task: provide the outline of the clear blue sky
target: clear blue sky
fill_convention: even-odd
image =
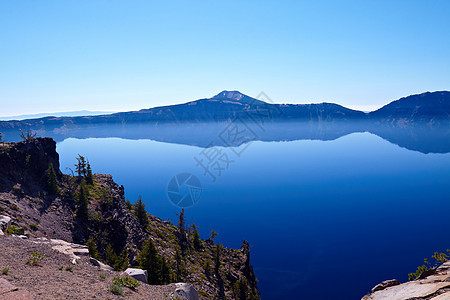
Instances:
[[[262,90],[278,103],[304,103],[330,101],[351,107],[367,109],[377,107],[400,97],[425,91],[450,90],[450,1],[182,1],[79,1],[5,1],[0,1],[0,116],[30,113],[78,110],[131,110],[187,101],[211,96],[225,89],[238,90],[253,97]]]

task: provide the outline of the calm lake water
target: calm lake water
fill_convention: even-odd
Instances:
[[[192,173],[201,180],[202,193],[198,203],[186,210],[187,220],[199,226],[202,237],[207,238],[212,228],[219,233],[217,240],[226,246],[239,248],[245,238],[251,245],[251,260],[258,278],[262,299],[359,299],[376,284],[384,280],[395,278],[406,282],[407,275],[435,251],[443,251],[450,247],[450,153],[427,154],[402,148],[368,132],[349,134],[330,141],[304,140],[284,142],[267,142],[257,141],[235,148],[217,147],[230,159],[229,165],[215,181],[198,166],[194,158],[200,158],[205,148],[180,144],[159,142],[147,139],[137,140],[114,138],[65,139],[56,145],[61,159],[61,170],[66,173],[73,167],[77,154],[88,156],[95,173],[110,173],[116,182],[125,186],[126,197],[134,203],[141,194],[149,213],[176,222],[176,213],[180,211],[167,197],[167,185],[174,175],[184,172]]]

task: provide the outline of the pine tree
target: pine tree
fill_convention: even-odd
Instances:
[[[179,213],[181,214],[176,214],[179,216],[178,225],[179,244],[181,248],[183,256],[184,254],[184,252],[187,246],[186,225],[186,223],[184,215],[184,208],[181,209],[183,210]]]
[[[176,267],[176,281],[180,282],[181,280],[182,282],[182,259],[180,253],[180,252],[177,248],[176,251],[175,255]]]
[[[81,179],[81,177],[86,177],[86,171],[87,173],[86,166],[86,161],[85,157],[78,154],[77,160],[77,164],[75,164],[75,168],[79,178]]]
[[[141,225],[142,226],[146,229],[148,228],[149,222],[147,213],[145,209],[145,205],[142,201],[142,200],[141,196],[139,196],[137,201],[134,206],[134,214]]]
[[[89,254],[92,258],[99,259],[99,253],[94,240],[92,237],[90,237],[87,242],[86,245],[88,246]]]
[[[86,182],[88,185],[92,185],[94,184],[93,180],[93,176],[91,166],[89,162],[90,161],[87,161],[86,178]]]
[[[148,271],[148,284],[161,284],[161,259],[150,237],[149,238],[137,258],[140,268]]]
[[[171,280],[171,277],[170,270],[166,261],[163,256],[161,259],[161,273],[160,271],[161,277],[161,284],[169,284]]]
[[[112,266],[113,266],[114,270],[119,271],[123,271],[127,269],[129,264],[129,260],[128,256],[127,251],[128,250],[124,249],[119,256],[116,256],[116,259]]]
[[[193,235],[193,244],[195,249],[197,249],[201,248],[200,234],[199,233],[197,229],[199,228],[193,223],[191,227],[193,232],[192,237]]]
[[[214,258],[215,262],[215,272],[217,276],[219,273],[221,263],[220,259],[221,251],[223,247],[222,244],[218,244],[215,248]]]
[[[86,186],[85,181],[83,180],[80,185],[78,196],[78,207],[77,216],[81,218],[87,219],[88,215],[88,211],[89,199],[88,190]]]
[[[106,248],[105,254],[106,262],[109,266],[113,267],[115,264],[117,260],[117,256],[115,252],[110,244],[108,244]]]
[[[51,194],[58,194],[59,192],[58,182],[56,174],[52,163],[50,163],[48,168],[46,172],[47,182],[46,190]]]

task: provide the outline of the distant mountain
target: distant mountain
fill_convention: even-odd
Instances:
[[[103,124],[117,124],[121,125],[143,123],[151,125],[181,123],[227,122],[235,119],[252,121],[259,124],[291,121],[295,122],[299,121],[316,123],[328,122],[326,123],[358,121],[368,121],[389,126],[394,125],[422,122],[428,123],[432,126],[449,125],[450,101],[450,92],[442,92],[426,93],[407,97],[393,102],[369,114],[360,111],[349,109],[335,103],[305,104],[272,104],[248,96],[236,91],[223,91],[212,97],[175,105],[157,107],[135,111],[116,113],[107,115],[70,117],[49,117],[19,121],[8,121],[0,122],[0,129],[28,129],[59,132],[82,126],[95,126]]]
[[[369,113],[369,118],[384,123],[391,124],[404,125],[414,123],[422,123],[439,124],[443,122],[448,124],[450,117],[450,92],[446,91],[440,91],[438,92],[428,92],[416,95],[408,96],[392,102],[373,112]]]
[[[51,116],[55,117],[72,116],[70,117],[79,116],[87,116],[100,115],[111,114],[115,112],[101,111],[95,111],[81,110],[79,111],[60,112],[50,113],[43,113],[35,114],[21,115],[4,117],[0,117],[0,121],[20,120],[33,119],[42,118]]]

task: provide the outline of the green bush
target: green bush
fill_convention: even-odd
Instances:
[[[137,280],[136,280],[128,276],[124,277],[114,277],[113,279],[113,283],[116,285],[122,286],[134,290],[141,285],[140,284]]]
[[[35,252],[30,255],[30,259],[27,260],[27,264],[29,264],[35,266],[40,266],[40,261],[44,259],[45,257],[45,255]]]
[[[124,295],[123,288],[121,285],[113,284],[109,287],[109,291],[116,295]]]
[[[7,229],[6,233],[8,234],[12,234],[19,235],[23,234],[23,228],[20,227],[15,225],[10,225]]]
[[[6,267],[4,268],[3,268],[1,272],[2,272],[3,275],[7,275],[9,271],[9,269],[10,268]]]

